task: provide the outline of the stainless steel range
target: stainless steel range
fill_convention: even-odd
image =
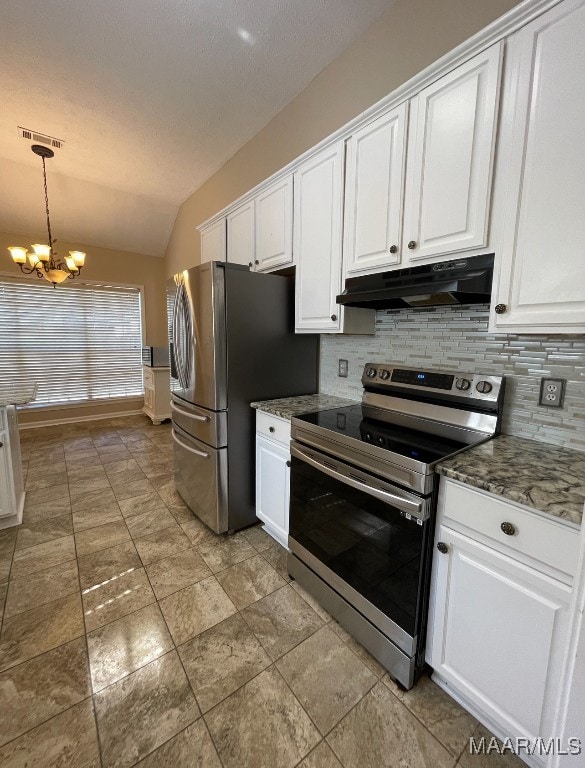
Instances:
[[[436,463],[498,434],[505,387],[502,377],[457,372],[424,370],[367,363],[362,378],[364,392],[361,404],[301,415],[292,419],[290,520],[288,568],[291,575],[372,653],[405,688],[411,688],[424,665],[424,650],[437,485]]]

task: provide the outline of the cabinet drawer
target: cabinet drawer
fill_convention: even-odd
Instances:
[[[440,512],[442,521],[449,526],[449,520],[460,524],[518,553],[573,577],[575,573],[578,559],[580,534],[578,530],[523,508],[516,504],[455,482],[442,479],[442,499],[440,503]],[[514,527],[514,534],[508,535],[501,528],[502,523],[509,523]]]
[[[291,426],[289,421],[257,410],[256,427],[258,433],[270,438],[288,449],[289,447],[291,435]]]
[[[154,378],[153,373],[151,369],[147,367],[143,367],[143,378],[144,386],[150,388],[154,388]]]

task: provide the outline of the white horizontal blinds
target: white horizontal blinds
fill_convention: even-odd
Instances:
[[[61,285],[56,288],[45,282],[0,280],[0,387],[22,381],[36,381],[39,385],[37,404],[75,403],[141,395],[143,391],[141,356],[142,341],[140,295],[138,289],[104,286]]]

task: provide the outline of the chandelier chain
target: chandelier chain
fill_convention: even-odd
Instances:
[[[45,162],[45,157],[42,157],[43,172],[46,213],[49,244],[49,246],[51,249],[51,255],[53,255],[53,244],[50,221],[49,210],[48,190],[47,183],[46,171]]]

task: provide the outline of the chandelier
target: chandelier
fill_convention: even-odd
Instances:
[[[18,246],[12,246],[8,248],[13,260],[24,274],[36,273],[39,278],[44,278],[55,286],[67,279],[73,279],[79,274],[85,262],[86,253],[79,251],[70,251],[63,261],[59,260],[53,246],[56,240],[52,238],[49,209],[45,160],[54,157],[54,151],[48,147],[40,145],[32,145],[31,150],[42,159],[48,239],[48,244],[33,244],[31,253],[26,248]]]

